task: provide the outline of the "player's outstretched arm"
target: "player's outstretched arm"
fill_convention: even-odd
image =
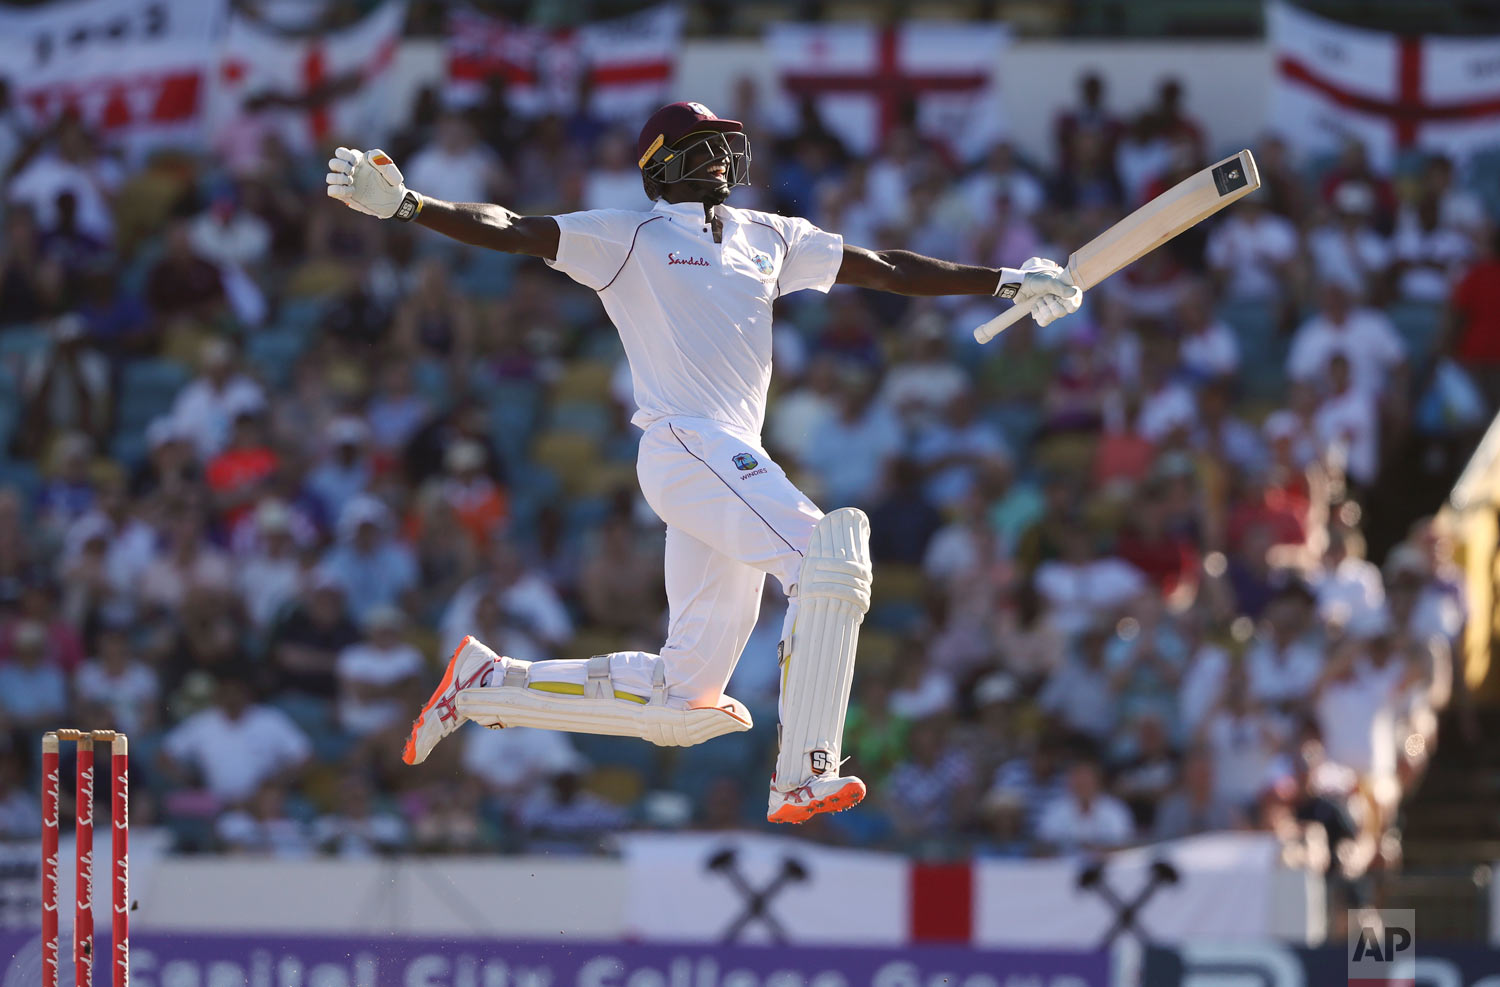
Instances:
[[[559,241],[559,227],[552,217],[524,217],[498,205],[477,203],[452,203],[425,196],[406,188],[401,172],[387,153],[377,149],[365,152],[340,146],[328,163],[327,194],[354,209],[382,219],[396,218],[416,222],[449,237],[471,245],[555,260]]]
[[[1070,283],[1061,267],[1043,258],[1032,258],[1019,268],[991,268],[958,264],[902,250],[874,251],[846,243],[836,283],[914,296],[963,295],[995,295],[1024,303],[1036,297],[1031,313],[1040,326],[1077,310],[1083,291]]]

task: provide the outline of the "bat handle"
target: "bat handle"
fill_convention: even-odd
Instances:
[[[984,323],[973,331],[974,337],[978,343],[983,344],[987,343],[1001,332],[1031,312],[1032,302],[1024,304],[1016,304],[1006,311]]]

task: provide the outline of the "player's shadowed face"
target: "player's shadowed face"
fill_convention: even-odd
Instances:
[[[723,135],[715,133],[694,133],[686,136],[674,146],[680,147],[683,155],[682,179],[663,186],[663,197],[670,202],[701,202],[720,205],[730,193],[733,157],[729,142]]]

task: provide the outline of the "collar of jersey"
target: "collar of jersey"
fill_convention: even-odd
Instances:
[[[664,200],[657,200],[653,208],[654,212],[662,214],[677,221],[691,223],[700,227],[705,225],[704,220],[703,204],[699,202],[690,202],[670,203]]]

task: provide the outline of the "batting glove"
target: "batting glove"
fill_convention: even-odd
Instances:
[[[389,155],[378,149],[366,152],[339,146],[328,163],[329,171],[326,176],[327,194],[355,210],[383,219],[395,217],[408,222],[421,212],[421,197],[405,187],[401,172]]]
[[[1072,284],[1065,270],[1055,262],[1039,257],[1032,257],[1018,269],[1003,268],[995,294],[1000,297],[1012,298],[1016,304],[1031,304],[1030,314],[1037,325],[1043,327],[1055,320],[1076,311],[1080,305],[1083,294],[1082,289]]]

